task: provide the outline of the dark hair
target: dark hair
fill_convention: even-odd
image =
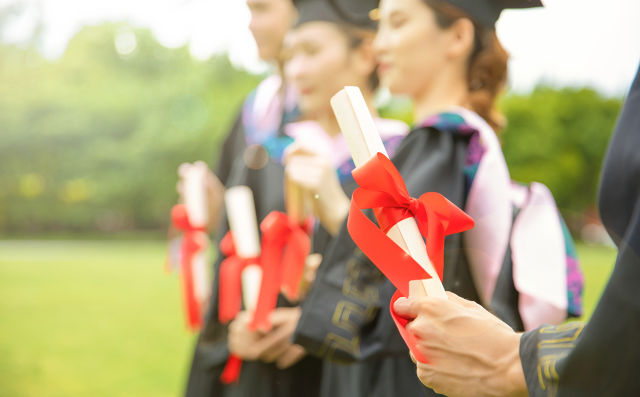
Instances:
[[[336,24],[337,28],[346,36],[348,48],[352,50],[361,46],[366,39],[372,38],[375,32],[345,24]],[[368,78],[368,85],[370,90],[375,91],[379,85],[379,78],[377,72],[377,65]]]
[[[507,79],[507,68],[508,54],[499,41],[494,28],[480,25],[470,16],[458,8],[442,0],[422,0],[435,12],[436,22],[443,29],[449,28],[453,23],[461,18],[466,18],[472,21],[474,28],[474,47],[468,61],[467,82],[470,94],[468,100],[473,111],[477,112],[497,132],[504,127],[504,118],[496,107],[496,99],[506,85]]]

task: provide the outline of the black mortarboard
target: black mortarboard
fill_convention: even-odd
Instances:
[[[504,9],[510,9],[527,8],[540,7],[543,5],[540,0],[440,0],[457,7],[465,12],[474,20],[484,26],[493,27]]]
[[[377,25],[376,21],[372,20],[370,16],[371,11],[378,7],[379,0],[293,0],[298,12],[298,18],[297,25],[313,21],[323,21],[341,24],[346,24],[366,29],[376,29]]]

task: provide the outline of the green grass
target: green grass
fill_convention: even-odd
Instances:
[[[578,255],[585,278],[585,288],[583,296],[584,314],[581,320],[586,320],[590,317],[611,274],[616,256],[617,250],[610,247],[594,246],[579,244],[577,247]]]
[[[167,275],[163,270],[165,247],[164,242],[132,241],[0,241],[0,396],[24,397],[29,396],[65,397],[86,396],[98,397],[103,396],[181,396],[189,364],[194,337],[184,329],[177,277]],[[591,313],[611,271],[615,253],[613,249],[580,245],[578,249],[587,281],[584,300],[587,316]]]
[[[176,396],[181,394],[190,359],[193,337],[185,330],[181,311],[178,279],[163,272],[165,245],[160,242],[128,242],[15,241],[0,243],[0,396],[26,396]]]

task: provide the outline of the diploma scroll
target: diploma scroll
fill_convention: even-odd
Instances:
[[[388,156],[365,101],[358,87],[346,87],[331,98],[331,104],[356,166],[360,167],[378,153]],[[392,240],[416,261],[432,278],[419,280],[425,292],[431,296],[447,298],[445,292],[437,272],[428,256],[425,243],[421,235],[414,217],[409,217],[398,222],[387,232],[387,236]],[[410,291],[420,293],[421,289],[414,286]]]
[[[190,221],[194,227],[204,227],[207,225],[209,218],[206,191],[206,176],[208,171],[207,166],[204,162],[198,162],[191,164],[185,164],[180,168],[180,173],[184,181],[184,201]]]
[[[259,258],[260,254],[260,241],[254,201],[252,192],[250,188],[245,186],[236,186],[227,189],[225,193],[225,204],[231,232],[237,255],[241,258]],[[257,304],[257,300],[259,295],[262,273],[261,266],[256,262],[246,266],[242,272],[242,293],[244,306],[249,312],[253,312]]]

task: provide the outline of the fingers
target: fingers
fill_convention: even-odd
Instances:
[[[298,156],[315,156],[318,154],[310,148],[303,145],[298,142],[294,142],[286,148],[283,157],[283,161],[286,166],[291,158]]]
[[[317,189],[324,173],[326,165],[319,158],[308,156],[291,156],[286,167],[286,174],[292,181],[306,189],[311,190]]]
[[[301,313],[300,307],[292,307],[290,308],[276,308],[270,315],[270,319],[273,327],[278,327],[287,325],[294,330],[296,326]]]
[[[189,163],[183,163],[179,165],[177,172],[180,177],[184,177],[188,172],[188,171],[192,165]]]
[[[411,304],[411,300],[405,297],[401,297],[395,301],[393,307],[395,312],[402,317],[409,319],[415,318],[418,314],[415,306]]]
[[[259,352],[258,358],[266,362],[274,362],[291,344],[290,340],[294,329],[286,326],[281,326],[272,329],[272,331],[267,334],[256,343],[256,347]]]
[[[280,369],[285,369],[290,367],[300,361],[306,354],[306,352],[302,346],[293,344],[276,360],[276,366]]]
[[[322,261],[322,254],[314,253],[307,256],[305,263],[305,269],[304,276],[306,281],[311,285],[315,280],[316,274],[319,267]]]

